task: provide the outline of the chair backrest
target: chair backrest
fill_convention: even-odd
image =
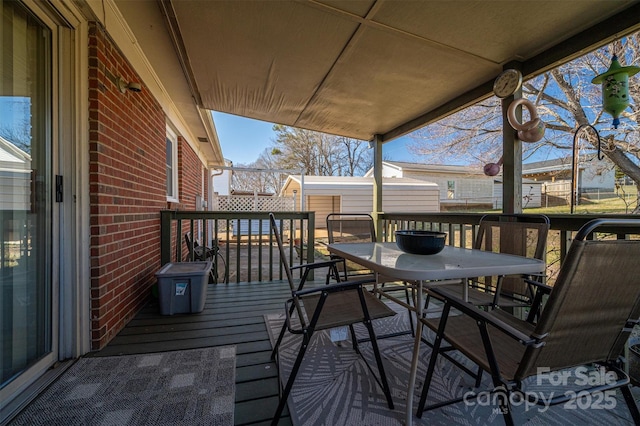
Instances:
[[[475,241],[474,248],[489,251],[516,255],[544,260],[547,238],[550,222],[547,216],[539,214],[489,214],[481,218],[477,236]],[[528,287],[521,277],[509,276],[503,278],[502,293],[513,295],[525,295]]]
[[[586,239],[595,227],[620,224],[632,226],[634,230],[640,234],[640,220],[610,220],[589,221],[577,234],[563,263],[556,282],[534,331],[534,335],[543,337],[544,345],[538,348],[527,348],[515,378],[523,378],[536,373],[538,367],[557,369],[601,361],[613,361],[620,355],[632,329],[631,320],[637,320],[640,315],[640,240],[609,239],[593,240]]]
[[[344,243],[367,242],[376,242],[376,237],[375,228],[373,219],[371,215],[363,213],[332,213],[328,215],[326,220],[329,243]]]
[[[282,239],[281,228],[283,227],[278,227],[276,219],[273,213],[269,213],[269,217],[271,230],[276,240],[277,245],[279,250],[280,260],[282,266],[284,270],[290,287],[292,291],[298,290],[297,289],[294,282],[292,273],[287,258],[287,253],[286,253]]]
[[[194,260],[203,260],[199,254],[194,249],[200,245],[196,241],[192,240],[190,231],[184,234],[184,237],[185,241],[188,251],[187,258],[189,261],[193,259]]]
[[[282,226],[278,227],[277,221],[273,213],[269,213],[270,227],[276,241],[278,247],[281,265],[285,272],[289,286],[292,292],[298,290],[294,282],[293,275],[287,259],[287,256],[282,239]],[[297,298],[294,298],[293,302],[297,311],[301,323],[303,327],[306,326],[306,321],[303,310]]]

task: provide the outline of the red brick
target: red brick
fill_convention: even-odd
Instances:
[[[89,30],[89,107],[90,210],[91,300],[91,348],[97,350],[105,346],[146,303],[155,280],[155,273],[160,266],[160,229],[159,210],[167,208],[166,193],[166,180],[164,176],[166,118],[161,106],[148,90],[122,94],[107,75],[121,76],[128,81],[142,81],[114,44],[104,28],[91,24]],[[181,136],[178,143],[179,196],[180,202],[177,206],[184,209],[194,209],[196,195],[202,195],[203,166],[197,155]]]

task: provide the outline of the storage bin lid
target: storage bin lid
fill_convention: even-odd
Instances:
[[[208,273],[212,266],[212,261],[195,261],[193,262],[181,262],[167,263],[161,270],[156,273],[156,277],[184,276],[187,275],[199,275]]]

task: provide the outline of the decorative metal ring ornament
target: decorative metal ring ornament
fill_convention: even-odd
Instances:
[[[520,98],[511,103],[509,106],[507,114],[508,120],[511,126],[518,131],[518,138],[524,142],[536,142],[542,139],[546,128],[545,124],[539,117],[536,109],[532,102],[524,98]],[[521,124],[516,117],[516,108],[521,105],[528,110],[531,119],[527,123]]]

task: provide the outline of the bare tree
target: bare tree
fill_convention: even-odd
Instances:
[[[337,174],[341,176],[361,176],[373,166],[373,159],[372,152],[369,148],[368,142],[360,140],[344,137],[334,137],[334,143],[341,147],[339,150],[341,154],[339,161],[339,169]]]
[[[640,34],[632,35],[525,82],[523,86],[523,96],[534,102],[540,115],[547,127],[543,141],[523,144],[523,161],[536,154],[536,158],[557,158],[572,156],[573,140],[577,130],[582,129],[577,136],[582,148],[599,149],[596,134],[587,129],[588,124],[596,127],[601,137],[601,148],[604,155],[640,188],[640,132],[638,128],[640,93],[640,80],[638,76],[629,78],[629,92],[634,103],[623,112],[620,125],[616,130],[611,124],[612,118],[602,111],[602,87],[591,83],[592,79],[609,68],[613,53],[617,54],[621,64],[638,64],[640,60]],[[500,99],[492,97],[480,103],[422,129],[414,133],[414,140],[409,145],[409,150],[431,162],[463,162],[476,167],[499,160],[502,151]]]
[[[237,164],[238,168],[254,169],[250,171],[235,170],[233,174],[232,188],[237,191],[252,191],[277,193],[282,187],[286,179],[287,175],[299,171],[308,175],[333,176],[355,176],[362,175],[373,166],[372,153],[368,148],[368,143],[364,141],[280,125],[275,125],[276,137],[271,147],[262,152],[257,160],[249,164]]]
[[[277,193],[282,187],[288,174],[278,171],[279,167],[277,163],[277,158],[271,153],[269,149],[265,149],[256,161],[248,164],[239,164],[235,167],[242,168],[251,169],[250,171],[240,170],[233,170],[232,187],[234,191],[242,191],[251,192],[256,191],[262,193]]]
[[[276,136],[271,152],[274,157],[279,168],[286,169],[303,169],[305,174],[325,176],[354,176],[364,174],[373,164],[371,152],[367,149],[368,143],[363,141],[280,125],[275,125],[274,129]]]

